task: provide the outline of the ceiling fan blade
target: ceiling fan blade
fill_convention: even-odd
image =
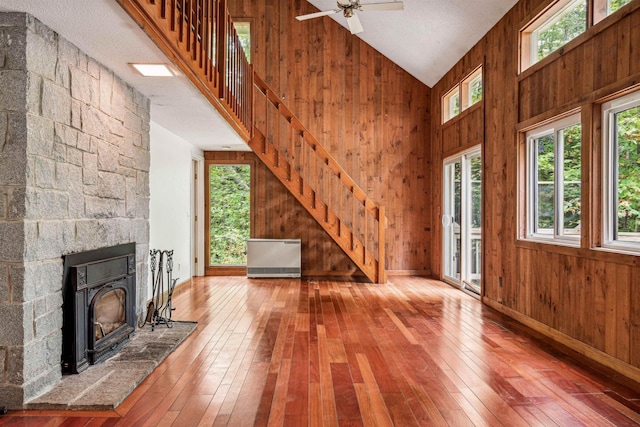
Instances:
[[[347,23],[349,27],[351,34],[356,34],[360,33],[364,31],[363,27],[357,15],[355,13],[350,17],[346,18]]]
[[[368,12],[371,11],[376,11],[399,10],[404,10],[404,4],[401,2],[389,2],[385,3],[381,3],[365,4],[360,5],[359,10]]]
[[[296,16],[296,19],[300,21],[305,20],[316,18],[329,15],[334,14],[340,11],[341,10],[329,10],[327,11],[323,11],[304,15],[298,16]]]

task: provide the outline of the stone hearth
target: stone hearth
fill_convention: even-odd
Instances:
[[[137,330],[136,334],[118,354],[97,365],[93,365],[79,374],[67,375],[48,392],[26,403],[26,409],[53,410],[111,410],[118,406],[153,370],[164,359],[185,339],[196,329],[196,323],[186,322],[175,322],[172,328],[158,325],[153,332],[150,326]]]

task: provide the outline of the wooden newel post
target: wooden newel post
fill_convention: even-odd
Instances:
[[[379,206],[378,223],[378,260],[377,283],[386,283],[385,254],[385,245],[386,221],[385,206]]]

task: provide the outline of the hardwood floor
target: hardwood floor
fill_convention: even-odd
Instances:
[[[199,321],[198,329],[173,353],[113,412],[24,411],[0,416],[0,425],[95,426],[305,426],[411,426],[416,425],[483,426],[569,426],[640,425],[640,390],[636,384],[621,385],[523,332],[513,323],[466,294],[437,281],[411,277],[391,277],[386,286],[328,280],[249,280],[243,277],[198,278],[181,288],[175,297],[175,319]]]

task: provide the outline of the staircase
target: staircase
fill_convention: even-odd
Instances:
[[[116,0],[140,26],[234,128],[263,162],[324,229],[369,280],[375,283],[386,283],[385,256],[385,232],[386,220],[384,207],[373,202],[264,81],[255,75],[246,59],[226,7],[226,0]]]

